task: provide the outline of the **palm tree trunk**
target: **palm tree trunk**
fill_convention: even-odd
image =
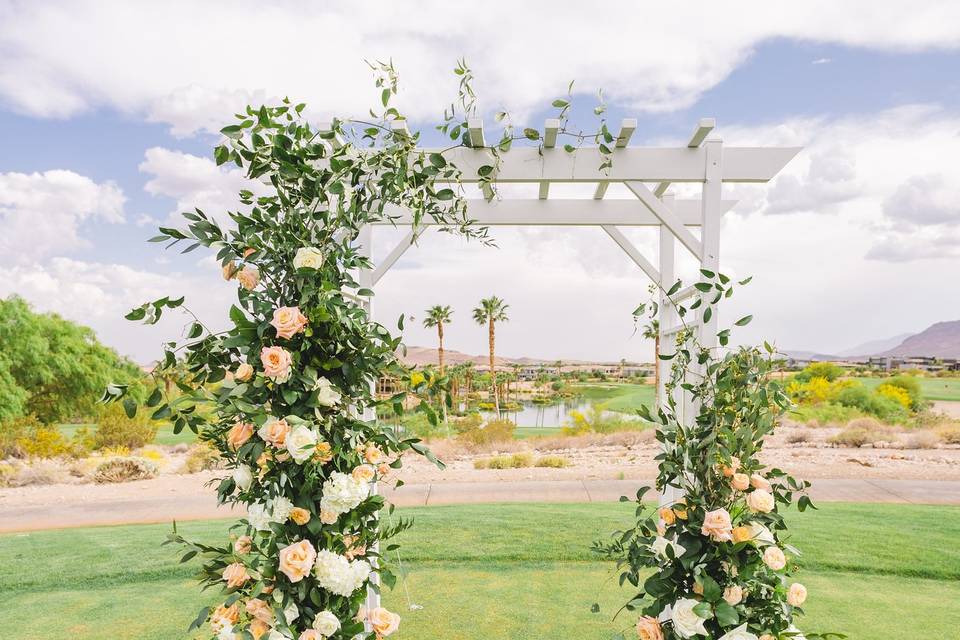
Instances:
[[[441,377],[444,372],[444,350],[443,341],[444,337],[443,328],[443,322],[437,323],[439,344],[438,353],[439,370]]]
[[[491,380],[491,389],[493,396],[496,414],[499,418],[500,411],[496,384],[495,363],[495,322],[491,315],[488,322],[489,357],[489,365]]]

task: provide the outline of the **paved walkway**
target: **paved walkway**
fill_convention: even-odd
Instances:
[[[9,532],[89,526],[164,522],[239,516],[239,509],[218,508],[212,490],[179,495],[134,497],[108,501],[90,501],[80,504],[65,504],[19,507],[0,504],[0,532]],[[412,484],[382,493],[397,506],[415,506],[488,503],[526,502],[615,502],[622,495],[633,496],[645,482],[637,480],[565,480],[561,481],[540,481]],[[857,479],[821,479],[814,482],[811,492],[812,499],[822,501],[929,504],[960,504],[960,481]]]

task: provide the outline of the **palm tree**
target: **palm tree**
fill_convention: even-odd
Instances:
[[[492,393],[496,411],[499,415],[499,404],[496,386],[495,363],[495,323],[508,321],[507,311],[508,307],[503,300],[495,296],[480,300],[480,305],[473,310],[473,318],[479,326],[488,325],[489,363]]]
[[[444,348],[443,344],[444,334],[444,324],[451,322],[452,311],[450,306],[435,305],[426,310],[426,316],[423,320],[423,326],[426,328],[436,327],[439,341],[438,354],[439,372],[442,377],[444,371]]]
[[[655,375],[655,406],[659,406],[660,384],[659,386],[660,363],[660,338],[659,321],[655,319],[643,327],[643,337],[647,339],[653,339],[655,342],[655,367],[654,371]]]

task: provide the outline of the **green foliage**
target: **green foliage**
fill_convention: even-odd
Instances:
[[[805,367],[803,370],[794,376],[794,380],[801,382],[808,382],[814,378],[822,378],[830,382],[837,380],[844,374],[844,369],[838,365],[831,362],[814,362]]]
[[[580,435],[588,433],[597,433],[602,434],[633,430],[642,430],[650,427],[648,422],[632,419],[620,414],[608,412],[603,404],[592,404],[586,412],[575,410],[570,412],[570,424],[563,427],[562,431],[563,435]]]
[[[0,420],[30,413],[46,424],[87,416],[93,412],[102,389],[111,380],[134,387],[129,391],[137,398],[142,392],[137,385],[143,375],[138,367],[99,343],[91,329],[66,320],[55,314],[41,314],[33,312],[25,301],[18,297],[12,296],[0,302],[0,343],[3,347],[0,357]]]
[[[909,410],[901,403],[875,390],[870,390],[858,383],[854,383],[840,390],[836,397],[836,401],[839,405],[858,409],[867,414],[872,415],[887,422],[896,422],[905,420],[909,415]]]
[[[0,422],[0,459],[11,457],[22,457],[27,455],[20,443],[25,439],[32,438],[34,434],[45,426],[34,415],[16,417],[8,417]]]
[[[131,418],[123,406],[116,404],[110,404],[101,408],[97,421],[97,427],[92,437],[93,447],[97,449],[123,447],[134,449],[142,447],[153,442],[157,434],[159,425],[156,421],[151,420],[147,411],[139,411]]]

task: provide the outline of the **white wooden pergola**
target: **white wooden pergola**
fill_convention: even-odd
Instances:
[[[716,121],[701,118],[685,146],[669,148],[638,147],[628,145],[638,123],[635,119],[623,119],[613,150],[611,168],[600,172],[603,156],[597,147],[584,147],[570,153],[557,145],[560,120],[546,119],[542,151],[535,147],[516,147],[500,154],[501,162],[493,183],[531,183],[539,186],[538,198],[468,199],[468,217],[481,226],[561,226],[600,227],[663,293],[676,282],[676,244],[692,255],[702,269],[719,272],[720,225],[722,217],[737,201],[722,199],[723,183],[768,183],[800,151],[799,147],[725,147],[720,138],[711,137]],[[671,301],[661,294],[658,316],[662,349],[669,354],[674,336],[685,327],[694,330],[701,345],[710,348],[717,346],[717,314],[704,321],[700,309],[682,325]],[[468,122],[471,148],[458,148],[446,156],[461,169],[465,183],[478,183],[477,168],[494,163],[492,154],[487,151],[482,118]],[[359,284],[372,290],[433,221],[424,219],[420,228],[411,230],[374,268],[360,273]],[[621,230],[625,227],[656,227],[659,231],[659,253],[656,263],[644,255]],[[577,183],[593,185],[594,199],[551,198],[552,183]],[[668,192],[673,183],[701,184],[700,199],[677,199]],[[605,199],[610,183],[623,183],[636,199]],[[676,397],[684,422],[692,421],[695,409],[688,398]],[[360,242],[368,257],[372,256],[373,227],[368,226],[361,231]],[[669,361],[656,362],[659,372],[661,406],[665,397],[663,385],[668,378]],[[395,219],[380,222],[384,225],[413,225],[411,216],[394,210]],[[676,304],[697,294],[693,282],[671,297]],[[396,120],[395,131],[407,134],[405,122]],[[367,605],[378,606],[379,598],[371,592]]]

